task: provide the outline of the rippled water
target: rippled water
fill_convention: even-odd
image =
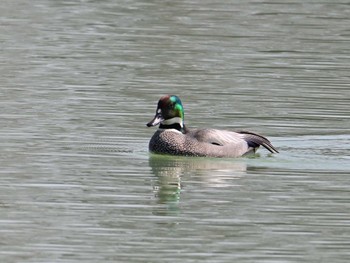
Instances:
[[[197,1],[90,1],[4,0],[0,12],[0,100],[1,104],[0,155],[0,262],[305,262],[348,262],[350,257],[350,116],[349,112],[350,84],[350,7],[347,1]],[[155,130],[144,126],[154,115],[157,99],[167,93],[178,94],[184,103],[186,122],[189,127],[213,127],[229,129],[246,129],[265,134],[281,152],[272,156],[262,149],[255,158],[221,159],[153,156],[148,153],[148,141]]]

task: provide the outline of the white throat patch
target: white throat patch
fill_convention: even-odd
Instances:
[[[175,117],[167,120],[165,120],[161,123],[164,125],[166,125],[179,124],[183,129],[183,123],[181,118],[179,117]]]

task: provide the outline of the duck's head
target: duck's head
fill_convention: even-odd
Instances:
[[[159,101],[154,119],[147,124],[148,127],[155,126],[160,124],[160,128],[174,128],[180,130],[184,129],[184,112],[181,100],[177,96],[173,95],[166,95],[161,97]]]

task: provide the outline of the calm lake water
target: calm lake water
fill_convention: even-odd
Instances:
[[[350,6],[348,1],[264,1],[223,0],[145,1],[94,1],[2,0],[0,12],[0,100],[1,106],[0,147],[0,262],[350,262]],[[213,127],[225,129],[246,129],[266,135],[281,152],[272,156],[262,148],[254,158],[222,159],[153,156],[148,153],[148,142],[155,130],[145,125],[154,115],[158,98],[167,93],[178,95],[184,103],[186,124],[190,127]]]

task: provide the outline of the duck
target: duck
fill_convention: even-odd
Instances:
[[[156,113],[153,119],[145,125],[149,127],[160,125],[149,141],[149,152],[157,154],[162,154],[182,156],[208,157],[229,158],[241,157],[252,153],[254,154],[261,145],[271,153],[278,153],[278,151],[266,137],[256,133],[248,131],[239,131],[221,130],[212,128],[192,129],[187,128],[184,123],[184,107],[179,97],[175,95],[164,95],[159,100],[157,106]]]

